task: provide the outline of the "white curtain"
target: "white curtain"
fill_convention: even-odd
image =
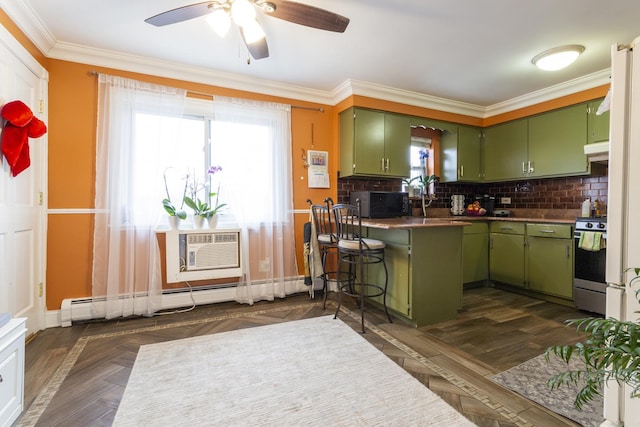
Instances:
[[[245,268],[244,276],[236,291],[236,298],[238,302],[251,304],[260,300],[272,300],[276,297],[285,297],[287,285],[298,286],[299,277],[296,264],[294,234],[290,106],[281,104],[229,98],[215,96],[214,101],[214,121],[211,132],[212,144],[212,164],[222,165],[224,177],[223,189],[224,201],[228,203],[227,219],[240,226],[242,237],[242,255]]]
[[[163,171],[174,152],[179,151],[180,125],[184,109],[185,91],[108,75],[100,74],[98,80],[98,103],[94,245],[92,284],[93,307],[97,315],[107,318],[134,315],[149,315],[160,308],[162,282],[158,247],[155,229],[165,215],[160,202],[164,198]],[[154,129],[150,133],[147,121],[145,135],[139,135],[140,121],[145,120],[154,117]]]

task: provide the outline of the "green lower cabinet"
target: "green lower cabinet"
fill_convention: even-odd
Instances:
[[[573,299],[573,285],[574,241],[571,235],[571,226],[554,225],[527,224],[528,280],[529,289],[535,291],[567,299]],[[559,237],[547,237],[547,235],[554,235]],[[540,236],[541,232],[547,234]]]
[[[489,276],[489,238],[488,225],[485,221],[480,223],[474,223],[470,226],[464,227],[463,244],[463,283],[470,283],[488,280]]]
[[[520,288],[538,296],[542,294],[547,295],[550,300],[564,304],[573,299],[573,275],[574,253],[573,226],[572,225],[532,223],[511,223],[498,221],[490,224],[490,280]],[[501,229],[503,233],[494,232]]]
[[[491,280],[519,287],[525,287],[525,236],[516,234],[491,233],[490,237],[489,262],[490,278]]]

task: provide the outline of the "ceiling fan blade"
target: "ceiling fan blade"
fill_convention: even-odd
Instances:
[[[350,21],[349,18],[340,15],[326,10],[309,5],[286,0],[268,0],[261,3],[272,3],[275,7],[275,11],[263,10],[267,15],[287,21],[314,28],[341,33],[345,31]]]
[[[269,55],[268,44],[267,46],[266,36],[253,43],[247,43],[242,27],[238,27],[243,40],[252,57],[256,60],[267,58]]]
[[[196,3],[167,11],[145,19],[145,22],[157,26],[163,26],[180,22],[206,15],[212,11],[211,6],[216,2],[208,1],[206,2]]]

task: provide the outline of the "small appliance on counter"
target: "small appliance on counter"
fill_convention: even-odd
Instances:
[[[494,209],[493,216],[496,217],[510,217],[511,213],[511,211],[510,210],[502,209],[496,209],[495,211]]]
[[[390,218],[410,215],[408,192],[367,191],[350,192],[350,203],[355,205],[358,198],[360,200],[361,208],[361,216],[369,218]]]
[[[450,210],[452,214],[457,216],[466,214],[465,213],[465,196],[460,194],[455,194],[451,196],[451,208]]]
[[[482,195],[475,195],[474,201],[479,202],[481,208],[485,208],[487,216],[493,216],[495,207],[495,197],[486,194]]]

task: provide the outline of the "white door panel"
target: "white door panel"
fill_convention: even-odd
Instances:
[[[44,293],[40,294],[40,283],[44,284],[45,279],[46,215],[46,206],[40,204],[40,192],[45,188],[46,176],[46,147],[47,139],[46,135],[36,139],[28,139],[31,166],[16,177],[12,176],[9,166],[3,157],[0,172],[0,259],[2,263],[0,270],[0,312],[9,312],[15,317],[27,317],[28,335],[44,328]],[[46,105],[46,95],[47,81],[38,77],[46,75],[46,71],[34,63],[32,59],[27,60],[21,46],[5,32],[0,32],[0,106],[14,100],[19,100],[28,105],[37,117],[46,122],[46,113],[41,110],[41,105]]]

